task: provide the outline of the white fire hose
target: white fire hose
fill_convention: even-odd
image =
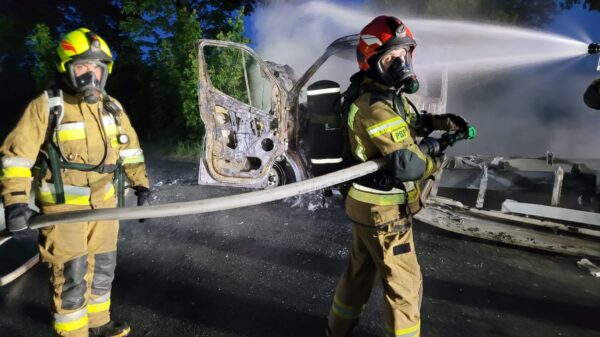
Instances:
[[[352,180],[376,171],[385,165],[384,159],[379,158],[318,177],[266,190],[262,190],[241,194],[202,200],[135,207],[130,207],[103,209],[88,210],[51,214],[44,214],[32,217],[29,221],[31,229],[37,229],[55,225],[70,223],[107,220],[118,220],[145,219],[206,213],[256,205],[302,194],[314,191]]]

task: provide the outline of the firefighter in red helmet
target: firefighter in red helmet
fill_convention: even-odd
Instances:
[[[383,284],[384,304],[385,336],[412,337],[420,335],[420,307],[422,291],[422,278],[413,243],[412,215],[421,208],[419,182],[429,177],[438,170],[443,160],[443,147],[432,138],[423,145],[416,144],[415,137],[424,135],[434,130],[456,131],[468,126],[465,120],[455,115],[441,115],[419,114],[411,108],[404,94],[417,92],[419,83],[413,70],[412,58],[416,43],[410,30],[401,20],[390,16],[378,16],[361,30],[357,50],[357,58],[360,71],[351,77],[351,85],[347,92],[356,92],[348,102],[348,132],[351,152],[354,158],[362,162],[378,157],[385,157],[388,163],[385,169],[353,181],[346,200],[346,213],[352,221],[352,245],[348,266],[337,286],[328,318],[327,336],[348,337],[357,323],[369,298],[377,274]]]

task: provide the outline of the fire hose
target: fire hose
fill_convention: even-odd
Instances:
[[[270,189],[222,197],[192,201],[135,207],[130,207],[103,209],[85,210],[52,214],[43,214],[30,218],[29,223],[31,229],[38,229],[59,224],[108,220],[120,220],[145,219],[196,214],[219,211],[236,208],[251,206],[311,192],[352,180],[376,171],[385,166],[385,161],[382,157],[318,177]]]

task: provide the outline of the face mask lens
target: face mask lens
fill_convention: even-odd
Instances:
[[[105,64],[98,60],[80,60],[75,62],[70,66],[71,82],[73,86],[79,93],[87,90],[103,90],[107,75],[107,68]]]

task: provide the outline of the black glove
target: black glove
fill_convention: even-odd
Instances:
[[[442,155],[447,146],[447,144],[443,144],[438,141],[437,139],[430,137],[424,137],[418,146],[421,151],[426,154],[427,154],[432,157]]]
[[[146,204],[150,205],[150,202],[151,192],[149,188],[142,186],[134,186],[133,189],[135,190],[135,194],[137,197],[137,206],[142,206]],[[137,221],[142,222],[143,222],[147,219],[140,219]]]
[[[449,127],[447,131],[465,131],[468,129],[469,125],[467,121],[462,117],[458,115],[452,114],[445,114],[440,116],[445,116],[449,121]]]
[[[438,130],[445,131],[460,131],[468,129],[468,124],[465,119],[460,116],[453,114],[438,114],[440,115],[425,113],[420,116],[421,120],[420,123],[424,131],[427,133]]]
[[[36,235],[38,231],[30,230],[28,221],[30,217],[36,214],[33,210],[29,209],[28,204],[22,203],[19,203],[6,206],[4,211],[7,230],[13,235],[13,238],[18,240],[28,238]]]
[[[591,83],[587,89],[584,95],[584,101],[587,106],[593,109],[599,109],[600,111],[600,78],[598,78]]]

